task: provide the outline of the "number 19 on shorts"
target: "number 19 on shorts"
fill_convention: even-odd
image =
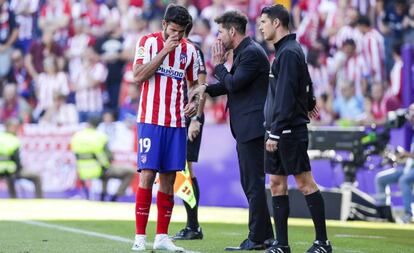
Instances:
[[[149,149],[150,151],[151,145],[151,139],[149,138],[140,138],[139,141],[139,145],[140,153],[148,153]]]

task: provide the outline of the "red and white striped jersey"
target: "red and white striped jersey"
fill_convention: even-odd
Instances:
[[[316,67],[309,64],[308,65],[308,69],[313,85],[314,94],[317,98],[321,96],[324,93],[328,93],[330,88],[329,82],[329,78],[328,69],[325,65],[321,65],[320,67]]]
[[[197,54],[194,46],[185,39],[182,39],[180,45],[166,56],[163,62],[157,69],[152,77],[142,83],[139,109],[138,111],[137,122],[142,123],[152,124],[169,127],[185,127],[185,123],[184,108],[185,104],[184,99],[185,96],[184,91],[185,79],[192,82],[197,80],[198,66]],[[135,54],[134,64],[144,64],[148,63],[161,51],[164,46],[164,42],[161,31],[144,36],[137,43]]]
[[[362,95],[362,82],[369,74],[369,68],[368,68],[363,56],[360,54],[355,54],[355,55],[347,60],[344,67],[344,71],[345,79],[354,82],[356,94],[358,95]]]
[[[401,60],[399,60],[395,62],[391,70],[390,75],[391,91],[392,95],[396,97],[401,101],[402,99],[402,83],[403,77],[402,79],[403,71],[403,61]]]
[[[336,41],[336,45],[337,49],[340,49],[345,41],[349,39],[351,39],[355,41],[356,47],[357,52],[361,52],[362,44],[362,36],[361,32],[357,29],[350,26],[343,26],[338,32],[335,37]]]
[[[82,67],[82,71],[79,71],[74,78],[73,86],[76,91],[75,95],[76,103],[77,110],[83,112],[98,112],[102,111],[103,107],[103,98],[102,85],[105,81],[107,77],[108,72],[106,66],[99,62],[95,63],[91,65],[83,61]],[[98,83],[94,85],[90,82]]]
[[[383,81],[385,76],[384,69],[385,54],[384,43],[384,39],[382,35],[375,29],[371,29],[370,31],[363,36],[363,43],[362,52],[367,63],[369,67],[371,76],[374,81],[379,82]]]
[[[45,110],[53,105],[54,96],[58,94],[62,94],[67,95],[69,94],[69,84],[67,76],[64,72],[59,72],[54,75],[46,74],[48,73],[40,73],[35,82],[37,92],[38,96],[38,103],[37,107],[40,109]]]

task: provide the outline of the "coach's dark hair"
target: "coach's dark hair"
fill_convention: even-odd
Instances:
[[[371,26],[371,22],[368,16],[364,15],[360,15],[357,21],[358,26],[359,25],[361,25],[369,27]]]
[[[280,4],[276,4],[276,5],[264,7],[261,12],[261,14],[266,14],[272,21],[276,19],[279,19],[283,27],[288,28],[289,28],[290,16],[289,12],[288,11],[284,6]]]
[[[248,21],[247,17],[242,13],[238,11],[229,11],[227,12],[226,12],[222,15],[216,18],[215,21],[218,24],[222,24],[223,27],[228,30],[232,27],[234,27],[237,32],[243,35],[246,33],[246,28]]]
[[[174,23],[183,27],[187,27],[188,25],[191,21],[191,17],[188,11],[182,6],[177,5],[173,4],[171,4],[167,6],[167,8],[165,12],[164,19],[166,22],[170,22]]]

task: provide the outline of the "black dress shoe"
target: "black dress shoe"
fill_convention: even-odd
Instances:
[[[263,242],[258,243],[258,242],[251,241],[250,239],[245,239],[240,245],[239,247],[227,247],[226,246],[225,251],[238,251],[247,250],[245,251],[254,250],[263,250],[267,248]]]
[[[189,227],[186,227],[177,233],[173,238],[173,240],[190,240],[203,239],[203,234],[200,226],[196,229],[193,229]]]

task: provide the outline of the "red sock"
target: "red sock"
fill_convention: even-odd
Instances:
[[[157,234],[168,234],[168,229],[171,217],[174,204],[174,202],[173,195],[169,195],[158,191],[157,198],[158,219],[157,222]]]
[[[136,234],[146,234],[146,226],[147,226],[150,209],[152,198],[152,189],[147,189],[141,188],[139,187],[136,194],[135,214],[136,220]]]

